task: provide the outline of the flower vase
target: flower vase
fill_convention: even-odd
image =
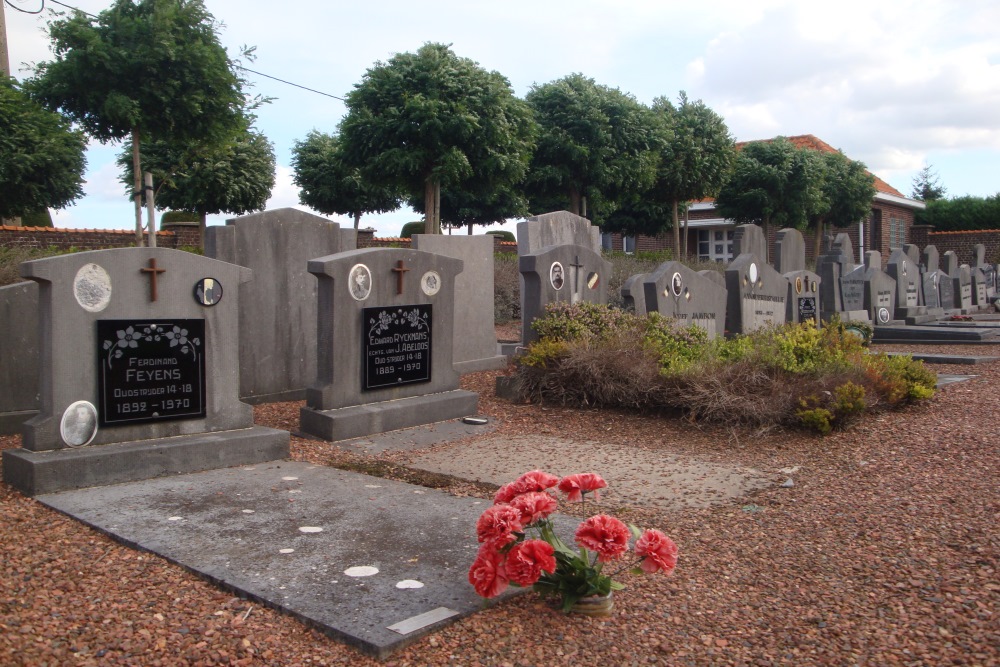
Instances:
[[[570,609],[570,613],[575,613],[582,614],[594,617],[607,617],[611,616],[614,604],[613,599],[613,592],[610,592],[606,595],[602,596],[596,595],[584,597],[577,600]]]

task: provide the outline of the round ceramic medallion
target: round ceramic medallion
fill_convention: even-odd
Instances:
[[[105,309],[110,302],[112,291],[111,278],[105,269],[98,264],[90,263],[81,267],[75,276],[73,286],[75,298],[79,305],[89,312],[99,312]]]
[[[877,316],[880,323],[884,324],[888,322],[890,318],[889,312],[887,308],[882,307],[878,311]]]
[[[684,286],[682,277],[679,272],[676,272],[671,275],[670,288],[672,293],[675,297],[679,297],[681,295]]]
[[[65,410],[60,423],[60,434],[64,442],[71,447],[87,445],[93,440],[97,432],[97,411],[94,405],[87,401],[78,401],[73,403]]]
[[[438,293],[441,288],[441,276],[434,270],[424,273],[421,279],[421,288],[425,295],[432,296]]]
[[[758,268],[755,263],[751,263],[749,267],[747,276],[750,283],[755,284],[758,279]]]
[[[223,294],[223,289],[221,283],[213,278],[203,278],[196,283],[194,289],[194,295],[197,302],[202,305],[208,307],[213,306],[220,302]]]
[[[348,284],[348,288],[352,297],[356,300],[360,301],[365,299],[370,295],[372,287],[372,278],[370,270],[365,264],[357,264],[352,267],[349,273]]]
[[[550,285],[556,290],[560,290],[563,288],[565,280],[563,265],[559,262],[554,262],[550,267]]]

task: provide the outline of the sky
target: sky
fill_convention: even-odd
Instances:
[[[222,25],[219,39],[234,58],[244,44],[256,46],[256,61],[245,65],[256,71],[339,97],[351,91],[370,67],[429,42],[449,43],[454,52],[506,77],[519,98],[533,88],[576,72],[627,93],[646,105],[662,95],[675,100],[681,90],[722,115],[736,141],[812,134],[846,153],[909,197],[915,175],[929,164],[950,196],[989,196],[1000,192],[1000,8],[997,0],[841,0],[835,4],[794,0],[573,0],[494,1],[448,0],[354,2],[310,0],[282,3],[253,0],[204,0],[208,9]],[[249,73],[253,93],[276,98],[259,111],[257,126],[273,143],[277,159],[277,181],[267,208],[300,206],[290,167],[291,149],[313,129],[332,134],[347,110],[342,101]],[[56,227],[132,229],[135,217],[114,161],[121,146],[90,143],[84,198],[54,214]],[[20,9],[35,11],[45,2],[46,11],[36,16],[5,7],[11,67],[16,78],[31,76],[30,64],[52,59],[45,27],[50,8],[66,10],[48,0],[8,0]],[[403,224],[420,216],[408,210],[362,217],[361,227],[375,227],[377,236],[397,236]],[[67,4],[94,14],[110,6],[108,0],[67,0]],[[228,215],[210,216],[209,224],[223,224]],[[344,217],[331,217],[346,227],[354,224]]]

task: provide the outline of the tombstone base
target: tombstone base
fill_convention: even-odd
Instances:
[[[136,481],[159,477],[272,461],[289,457],[289,432],[264,427],[254,427],[245,429],[181,436],[176,437],[45,451],[18,449],[3,451],[3,481],[28,496]]]
[[[822,312],[821,318],[824,322],[828,322],[835,316],[839,317],[840,321],[844,323],[852,322],[858,322],[873,323],[867,310],[855,310],[853,311]]]
[[[0,435],[15,435],[21,433],[22,426],[24,422],[38,414],[37,410],[29,411],[17,411],[0,413]]]
[[[290,390],[276,393],[240,396],[240,401],[251,405],[256,405],[283,402],[300,401],[306,399],[306,389],[300,389]]]
[[[303,433],[328,441],[337,441],[463,417],[475,414],[478,406],[478,397],[476,393],[463,390],[454,390],[439,393],[328,410],[317,410],[307,406],[300,409],[300,428]]]
[[[497,355],[495,356],[453,363],[454,370],[461,375],[482,371],[506,368],[508,364],[508,358],[503,355]]]

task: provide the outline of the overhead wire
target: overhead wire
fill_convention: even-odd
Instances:
[[[26,10],[18,7],[9,0],[4,0],[5,3],[13,9],[19,12],[33,15],[41,13],[45,8],[45,0],[41,0],[41,4],[38,10],[32,11]]]

